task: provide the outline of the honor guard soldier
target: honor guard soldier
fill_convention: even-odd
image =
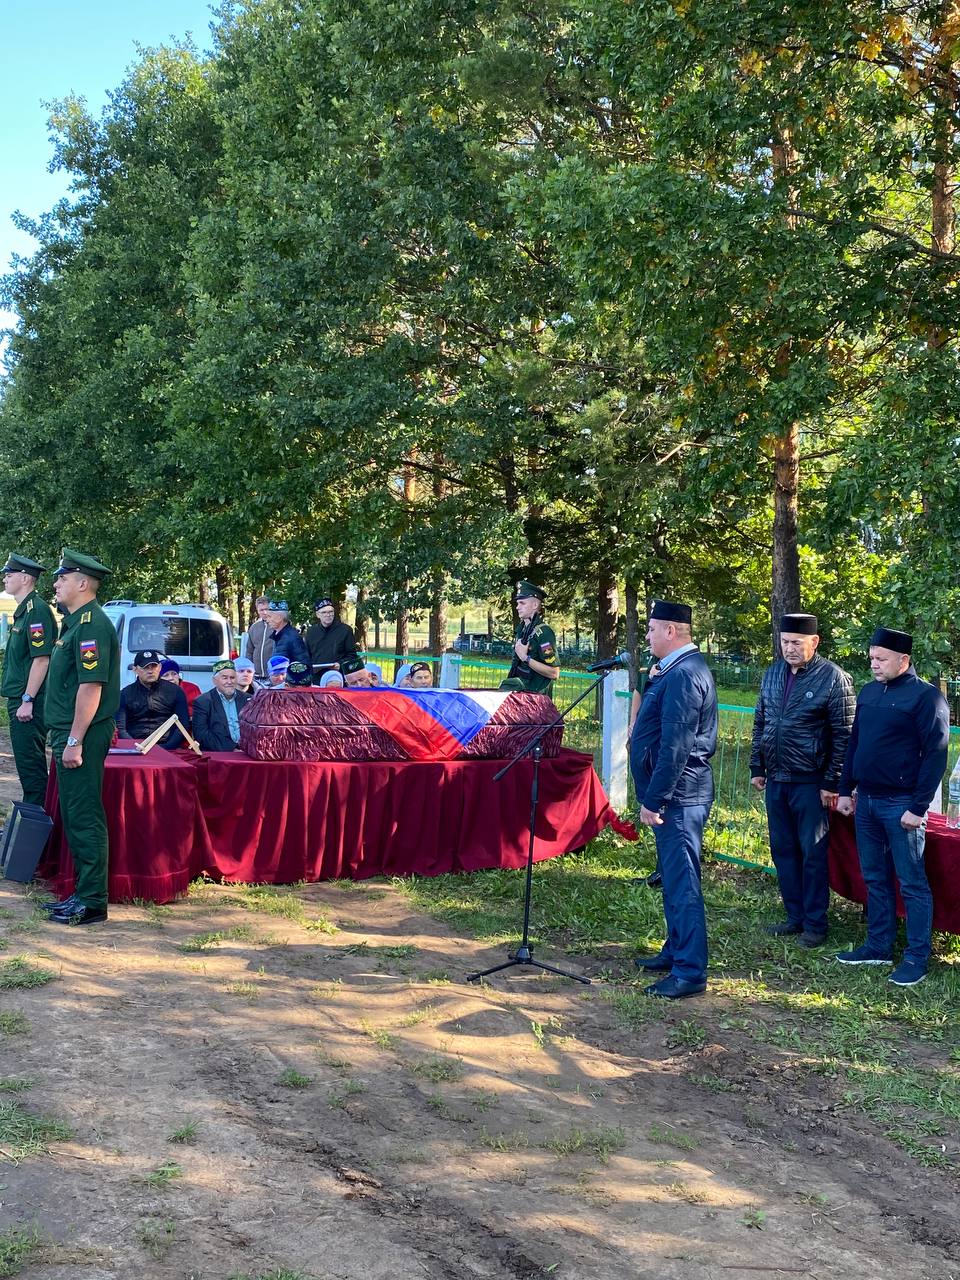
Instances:
[[[60,565],[54,574],[56,600],[65,612],[61,636],[54,646],[47,677],[46,716],[57,774],[61,819],[74,862],[75,892],[66,900],[48,905],[52,921],[79,926],[107,919],[108,834],[102,800],[104,763],[115,731],[115,716],[120,700],[120,653],[116,629],[98,603],[95,595],[110,571],[95,558],[64,548]]]
[[[516,606],[520,621],[515,640],[515,654],[508,676],[499,686],[501,690],[518,690],[549,693],[553,682],[560,673],[555,632],[543,620],[543,604],[546,595],[542,588],[524,580],[519,583],[516,590]]]
[[[7,698],[10,739],[25,803],[42,806],[45,798],[48,770],[45,748],[46,728],[44,709],[44,684],[58,629],[52,610],[36,591],[37,579],[47,570],[37,562],[19,554],[10,554],[3,569],[4,589],[17,601],[6,649],[0,693]]]

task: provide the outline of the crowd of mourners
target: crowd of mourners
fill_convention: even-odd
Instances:
[[[134,681],[122,689],[116,719],[119,738],[146,738],[174,715],[204,751],[232,751],[240,744],[239,713],[249,700],[263,690],[297,687],[370,688],[387,686],[380,664],[366,661],[359,652],[352,628],[337,619],[334,604],[328,597],[315,601],[316,622],[302,634],[293,624],[287,600],[259,597],[255,603],[257,617],[247,633],[243,655],[213,664],[213,689],[203,694],[197,685],[185,679],[178,662],[158,650],[140,650],[134,655]],[[433,670],[426,660],[402,663],[391,688],[430,688],[433,684]],[[168,750],[186,745],[180,727],[173,725],[158,744]]]

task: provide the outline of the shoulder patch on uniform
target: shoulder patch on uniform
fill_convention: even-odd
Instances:
[[[82,613],[80,620],[81,624],[83,623],[87,623],[92,621],[92,611],[89,610]]]

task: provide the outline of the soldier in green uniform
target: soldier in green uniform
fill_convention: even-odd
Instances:
[[[6,697],[12,750],[25,802],[40,806],[44,803],[48,773],[45,745],[44,685],[51,655],[58,633],[58,627],[51,608],[36,591],[37,579],[47,570],[37,562],[19,554],[10,554],[2,571],[5,589],[17,602],[6,650],[0,694]]]
[[[517,610],[520,620],[515,643],[515,655],[507,679],[501,682],[500,689],[550,693],[552,683],[560,673],[555,632],[543,621],[543,604],[546,593],[539,587],[525,580],[518,583],[516,595]]]
[[[50,661],[46,694],[46,716],[56,768],[63,828],[73,856],[76,885],[72,897],[49,906],[52,921],[67,924],[87,924],[107,919],[108,835],[102,800],[102,784],[105,761],[114,732],[120,693],[120,656],[117,632],[95,598],[101,583],[110,571],[95,558],[64,548],[59,568],[55,572],[55,594],[66,615]]]

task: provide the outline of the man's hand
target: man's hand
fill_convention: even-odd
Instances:
[[[837,807],[838,793],[825,789],[820,789],[820,798],[822,806],[829,811]]]
[[[900,821],[901,827],[906,830],[915,830],[919,829],[925,819],[907,810],[902,815]]]
[[[753,787],[759,791],[764,791],[766,784],[766,776],[753,776],[750,781]]]
[[[82,745],[78,744],[77,746],[69,747],[64,747],[62,755],[62,763],[64,768],[72,769],[81,767],[83,762],[82,757]]]
[[[16,712],[16,717],[18,721],[25,723],[33,720],[34,710],[34,705],[32,701],[28,703],[21,703]]]
[[[640,820],[642,824],[651,827],[663,824],[663,819],[659,813],[649,809],[645,806],[641,805],[640,814]]]
[[[528,662],[529,643],[525,644],[518,640],[515,644],[515,651],[516,655],[521,662]]]
[[[854,815],[855,809],[855,802],[853,796],[838,796],[836,804],[836,811],[842,815],[849,817]]]

